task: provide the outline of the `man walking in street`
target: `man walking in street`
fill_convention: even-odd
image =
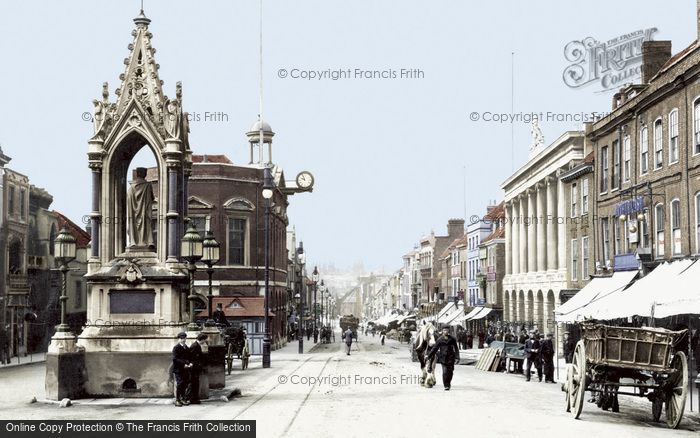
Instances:
[[[186,343],[187,334],[184,332],[180,332],[177,336],[178,340],[178,344],[175,345],[172,351],[173,359],[173,372],[175,380],[175,405],[179,407],[189,403],[186,398],[186,393],[189,381],[188,377],[191,366],[192,366],[189,359],[189,349]]]
[[[343,333],[343,337],[346,345],[346,355],[350,355],[351,348],[353,336],[352,330],[349,328]]]
[[[540,383],[542,380],[542,369],[540,363],[540,349],[541,347],[540,342],[537,338],[533,330],[530,334],[530,338],[525,342],[526,368],[526,381],[530,382],[531,376],[531,370],[533,363],[537,371],[538,376]]]
[[[565,360],[567,364],[572,362],[574,350],[575,348],[575,344],[571,338],[569,332],[565,332],[563,342],[563,352]]]
[[[442,330],[442,334],[437,340],[433,347],[429,350],[427,360],[428,364],[432,364],[433,357],[437,354],[437,362],[442,365],[442,375],[444,390],[450,390],[455,364],[459,362],[459,349],[455,338],[449,334],[449,328],[445,326]],[[428,368],[428,372],[433,372],[432,368]]]
[[[202,349],[202,344],[205,344],[209,336],[201,332],[189,347],[190,371],[190,377],[188,395],[189,404],[201,404],[200,397],[200,376],[204,370],[206,365],[206,358]]]
[[[544,377],[546,383],[554,383],[554,366],[553,362],[554,352],[553,335],[550,333],[548,333],[545,340],[541,342],[541,358],[543,369]]]

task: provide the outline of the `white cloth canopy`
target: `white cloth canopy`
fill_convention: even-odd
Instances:
[[[444,313],[442,316],[437,319],[437,323],[440,324],[448,324],[455,318],[460,315],[464,315],[464,310],[463,306],[458,306],[457,308],[453,308],[450,312]]]
[[[441,317],[445,316],[448,313],[454,310],[455,306],[454,302],[450,302],[442,308],[438,313],[435,318],[439,323]]]
[[[651,272],[628,288],[605,296],[592,302],[583,313],[584,317],[604,320],[618,318],[622,318],[636,315],[662,317],[674,314],[661,310],[665,307],[670,310],[672,308],[671,303],[678,303],[685,300],[697,301],[696,308],[700,303],[700,297],[692,288],[696,288],[698,283],[686,283],[690,278],[698,275],[693,268],[692,273],[688,273],[688,268],[697,262],[687,259],[670,262],[665,262],[658,266]],[[681,313],[693,313],[689,310]]]
[[[457,322],[460,322],[465,321],[469,319],[475,315],[484,308],[480,306],[473,309],[467,314],[461,317],[457,318]]]
[[[595,277],[577,293],[570,299],[555,310],[555,320],[558,322],[570,323],[582,320],[587,312],[587,307],[598,299],[621,290],[628,285],[637,274],[638,271],[623,271],[615,272],[612,276],[606,277]]]
[[[485,307],[479,306],[473,309],[466,315],[459,317],[453,321],[457,323],[465,321],[480,319],[488,315],[493,309]]]

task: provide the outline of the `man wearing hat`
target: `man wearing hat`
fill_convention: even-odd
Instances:
[[[554,366],[553,361],[554,353],[553,334],[548,333],[545,340],[541,342],[541,358],[543,369],[544,377],[546,383],[554,383]]]
[[[525,343],[524,349],[526,357],[526,370],[525,368],[526,381],[530,382],[531,376],[531,370],[533,365],[535,365],[540,383],[542,380],[542,370],[540,362],[540,351],[541,345],[539,340],[534,330],[530,332],[530,338]]]
[[[187,334],[184,332],[180,332],[177,336],[178,342],[174,347],[172,351],[173,359],[173,372],[175,379],[175,405],[179,407],[189,403],[186,398],[186,392],[189,381],[189,372],[192,366],[189,357],[189,349],[186,343]]]
[[[451,386],[455,364],[459,363],[460,358],[459,353],[459,349],[455,338],[450,335],[448,326],[442,328],[442,336],[439,337],[434,345],[430,349],[427,356],[428,368],[429,373],[433,372],[432,366],[433,362],[433,357],[437,355],[437,362],[442,365],[442,375],[444,390],[449,391]]]
[[[208,335],[204,333],[200,333],[194,342],[189,346],[190,373],[188,393],[188,399],[190,404],[200,404],[201,402],[199,397],[200,387],[200,376],[206,366],[205,356],[202,350],[202,344],[207,343]]]
[[[571,338],[570,334],[567,330],[565,333],[564,331],[563,348],[563,352],[565,360],[567,364],[572,362],[575,345],[574,341]]]

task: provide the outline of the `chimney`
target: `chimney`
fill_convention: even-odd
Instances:
[[[450,219],[447,224],[448,236],[452,238],[458,238],[464,236],[464,229],[465,219]]]
[[[647,84],[653,76],[656,75],[666,62],[671,58],[672,54],[671,50],[672,46],[672,41],[644,41],[642,44],[642,83]]]

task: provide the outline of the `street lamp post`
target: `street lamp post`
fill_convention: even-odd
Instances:
[[[263,353],[262,364],[263,368],[270,368],[270,357],[271,339],[269,319],[269,287],[270,255],[269,241],[270,225],[270,205],[274,186],[270,166],[264,167],[264,175],[262,195],[265,200],[265,224],[264,228],[265,262],[264,282],[265,286],[264,307],[264,321],[265,331],[263,341]]]
[[[181,258],[188,262],[187,268],[189,275],[189,296],[188,294],[190,319],[187,329],[189,331],[199,331],[199,326],[195,323],[194,303],[197,298],[194,288],[194,276],[196,269],[196,262],[203,258],[203,242],[202,238],[197,231],[192,221],[190,221],[188,228],[181,242]]]
[[[212,278],[214,270],[212,266],[219,261],[220,255],[220,245],[215,239],[211,230],[206,231],[204,240],[202,245],[203,249],[203,255],[201,261],[206,264],[208,277],[208,319],[205,324],[208,326],[214,326],[214,322],[212,318],[212,302],[213,304]]]
[[[299,354],[303,354],[303,338],[304,334],[303,329],[304,307],[306,293],[304,289],[305,284],[304,275],[305,256],[303,246],[303,242],[302,241],[297,249],[297,256],[299,264],[297,273],[298,289],[298,293],[294,296],[299,296],[299,303],[298,326],[297,330],[299,344],[298,349]]]
[[[70,269],[67,265],[76,258],[76,239],[69,231],[66,225],[64,225],[55,240],[54,247],[55,260],[60,264],[59,270],[62,274],[62,284],[60,300],[61,308],[61,316],[60,323],[56,328],[56,332],[70,332],[70,328],[66,321],[67,284],[67,274]]]
[[[294,298],[297,309],[297,334],[299,350],[299,354],[303,354],[303,334],[301,328],[302,315],[301,310],[301,293],[295,293]]]
[[[324,327],[324,301],[325,291],[324,280],[321,280],[320,287],[321,298],[320,301],[320,311],[319,318],[321,326],[322,327]]]
[[[315,266],[313,271],[312,278],[314,286],[314,294],[313,317],[313,327],[314,343],[317,343],[318,339],[318,334],[316,325],[317,305],[317,286],[319,275],[317,267]]]

